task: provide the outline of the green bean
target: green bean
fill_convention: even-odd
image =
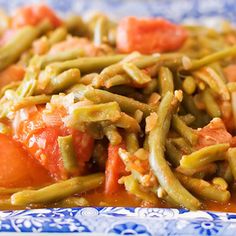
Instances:
[[[231,93],[236,92],[236,82],[229,82],[228,84],[227,82],[227,87],[228,89]]]
[[[158,87],[158,81],[157,79],[153,79],[149,82],[148,82],[143,90],[143,92],[146,96],[147,95],[153,94],[152,93],[157,91]]]
[[[226,85],[222,79],[216,72],[215,70],[210,67],[207,67],[193,73],[196,77],[197,77],[202,80],[207,84],[208,84],[211,89],[217,94],[219,94],[222,98],[224,100],[230,100],[230,95]]]
[[[228,153],[227,151],[227,156],[230,168],[234,178],[235,181],[236,179],[236,148],[229,148]]]
[[[172,93],[173,93],[174,89],[173,78],[173,76],[171,72],[168,68],[164,67],[161,67],[159,73],[159,78],[161,89],[161,95],[164,96],[168,91]]]
[[[73,35],[84,36],[88,36],[90,35],[90,31],[89,31],[88,27],[80,16],[76,15],[71,15],[64,21],[65,25],[69,32]]]
[[[96,22],[94,29],[94,35],[93,33],[94,39],[94,44],[98,46],[102,44],[105,41],[107,41],[108,33],[108,19],[104,16],[100,17],[99,17]]]
[[[6,91],[10,89],[13,90],[14,90],[20,85],[21,81],[14,81],[12,82],[11,82],[8,84],[2,87],[0,91],[0,98],[3,96]]]
[[[182,154],[175,146],[171,141],[172,140],[167,140],[165,145],[166,147],[166,153],[168,157],[168,159],[173,166],[175,167],[179,166],[182,155]]]
[[[79,82],[82,84],[87,85],[88,85],[92,84],[93,80],[98,76],[98,73],[90,73],[86,75],[85,75],[82,77],[81,78]]]
[[[34,189],[30,187],[22,188],[10,188],[0,187],[0,194],[3,195],[8,195],[13,194],[20,191],[29,190]]]
[[[195,145],[197,141],[198,137],[196,131],[186,125],[182,119],[177,115],[173,115],[172,122],[172,127],[183,137],[192,145]]]
[[[133,81],[138,84],[141,85],[145,84],[151,81],[151,77],[146,74],[139,69],[134,63],[128,62],[124,62],[122,66],[124,71],[128,74]]]
[[[72,135],[67,135],[69,136],[62,136],[64,137],[59,136],[57,140],[61,156],[63,163],[63,165],[65,169],[68,173],[73,175],[74,174],[77,172],[78,172],[78,168],[76,155],[73,144],[73,140]]]
[[[74,68],[75,69],[70,69],[59,74],[58,76],[52,77],[49,79],[49,83],[47,84],[46,88],[41,90],[39,87],[37,88],[35,93],[40,94],[40,93],[51,94],[61,92],[67,89],[78,82],[79,82],[80,76],[80,72],[78,69]]]
[[[226,180],[227,183],[232,183],[234,179],[234,176],[233,175],[228,161],[222,161],[224,162],[219,162],[217,166],[218,166],[217,172],[217,176],[221,177]]]
[[[209,123],[210,119],[209,115],[201,111],[197,108],[192,96],[188,95],[185,92],[183,95],[183,102],[184,108],[196,118],[196,121],[192,124],[197,127],[202,127],[207,124]]]
[[[226,190],[223,190],[215,185],[213,185],[204,180],[187,176],[183,175],[179,173],[175,173],[182,184],[190,191],[196,194],[202,198],[215,201],[224,203],[229,201],[230,197],[230,192]]]
[[[186,93],[190,95],[194,93],[197,87],[195,79],[191,76],[187,76],[184,78],[183,85],[183,89]]]
[[[174,201],[185,207],[189,209],[198,209],[200,206],[200,202],[194,197],[185,189],[174,175],[165,159],[164,154],[164,147],[166,139],[167,134],[169,130],[171,121],[172,113],[172,109],[173,95],[168,91],[162,100],[158,109],[158,121],[154,129],[150,132],[148,140],[150,153],[149,160],[151,168],[152,169],[160,184],[163,188]]]
[[[206,175],[210,176],[214,174],[216,174],[215,173],[217,169],[217,165],[214,163],[209,163],[211,164],[207,164],[207,165],[192,169],[186,168],[181,167],[183,166],[178,166],[176,169],[176,171],[188,176],[192,176],[200,178],[202,178],[206,177]]]
[[[136,119],[130,116],[125,113],[121,112],[121,116],[117,121],[116,120],[114,124],[118,127],[126,129],[129,132],[137,133],[141,131],[139,124]]]
[[[55,44],[66,39],[67,33],[67,31],[65,27],[60,27],[51,32],[48,38],[48,41],[51,46],[54,44]]]
[[[48,29],[49,28],[48,24],[41,24],[41,25],[37,27],[27,26],[24,27],[18,31],[14,37],[1,48],[0,49],[0,70],[2,70],[8,66],[16,61],[20,57],[23,52],[29,48],[34,40],[41,34],[42,30]]]
[[[114,125],[108,125],[110,126],[106,126],[102,129],[104,130],[104,134],[105,134],[109,141],[112,145],[117,145],[121,143],[122,139],[122,138]]]
[[[188,155],[184,155],[181,160],[180,163],[181,166],[185,168],[195,168],[200,167],[212,162],[219,160],[223,160],[225,159],[224,155],[227,150],[228,150],[229,146],[229,144],[228,143],[225,143],[221,144],[217,144],[205,147],[192,153]]]
[[[130,84],[130,79],[127,77],[123,75],[114,75],[116,76],[112,77],[104,82],[104,86],[107,88],[108,88],[119,85]]]
[[[114,122],[118,120],[121,117],[120,110],[119,106],[117,102],[111,102],[107,103],[91,105],[88,105],[76,107],[72,112],[72,122],[75,126],[81,122],[91,122],[106,121],[110,121]]]
[[[41,69],[45,68],[48,65],[55,62],[61,62],[78,58],[79,57],[84,55],[84,50],[81,48],[74,48],[76,49],[72,49],[60,52],[54,53],[50,53],[40,57],[39,59],[41,60]]]
[[[12,204],[17,206],[26,205],[37,203],[42,203],[44,204],[61,200],[65,198],[74,194],[76,194],[88,191],[94,189],[98,187],[103,183],[104,179],[104,174],[100,173],[96,173],[98,174],[94,174],[86,176],[76,177],[63,181],[59,182],[37,190],[27,190],[21,191],[16,193],[11,196],[11,202]]]
[[[194,150],[194,149],[190,144],[190,143],[183,138],[182,137],[179,137],[175,138],[170,138],[171,141],[176,147],[178,149],[183,153],[188,154],[192,153]]]
[[[121,178],[124,183],[126,191],[130,192],[132,194],[141,199],[155,204],[156,202],[157,204],[157,198],[155,194],[151,192],[146,192],[142,190],[137,180],[131,175]]]
[[[14,111],[18,110],[22,108],[34,105],[44,104],[50,101],[51,97],[52,96],[42,94],[42,95],[33,96],[29,96],[21,99],[20,100],[15,102],[11,107],[11,110]]]
[[[87,73],[95,72],[100,70],[108,66],[118,62],[124,58],[126,56],[122,55],[117,54],[119,55],[109,56],[89,57],[84,57],[72,60],[64,61],[66,62],[61,62],[53,63],[47,66],[48,71],[52,72],[51,73],[56,75],[62,72],[71,68],[76,68],[80,70],[82,74]]]
[[[84,95],[87,99],[91,100],[96,103],[116,101],[120,106],[123,111],[130,114],[134,114],[135,111],[138,110],[142,111],[144,113],[144,117],[148,116],[150,113],[156,109],[156,106],[153,106],[143,103],[140,102],[128,97],[119,95],[118,94],[114,94],[107,91],[97,89],[93,89],[91,88],[86,91]]]
[[[106,80],[118,74],[122,74],[124,71],[123,64],[121,63],[123,62],[112,65],[111,65],[102,70],[100,74],[100,81],[99,83],[103,85]],[[140,69],[142,69],[155,64],[159,59],[159,57],[151,56],[143,56],[139,58],[138,58],[134,61],[132,61],[133,64]]]
[[[221,117],[221,112],[220,108],[212,95],[209,89],[205,89],[202,93],[202,98],[205,105],[206,109],[208,113],[212,118],[217,117]]]
[[[224,59],[228,57],[234,57],[236,54],[236,46],[232,46],[232,47],[227,48],[223,50],[213,53],[202,58],[198,60],[193,61],[189,61],[191,62],[185,66],[184,67],[185,70],[195,70],[207,65],[208,65],[214,62]]]
[[[189,125],[195,121],[195,117],[191,114],[187,114],[185,115],[179,116],[180,120],[181,118],[183,122],[187,125]]]
[[[135,133],[126,132],[125,135],[125,141],[126,147],[128,151],[129,152],[133,154],[134,153],[139,149],[139,144],[137,136],[137,134]]]

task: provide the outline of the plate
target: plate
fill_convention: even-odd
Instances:
[[[223,213],[204,211],[198,211],[192,212],[185,209],[138,208],[106,207],[88,207],[86,208],[62,208],[13,211],[0,211],[0,234],[5,236],[22,235],[32,236],[59,235],[121,235],[154,236],[211,235],[236,235],[236,213]],[[49,0],[44,2],[51,6],[61,14],[65,15],[73,12],[84,15],[92,11],[103,11],[113,18],[118,19],[126,15],[147,16],[162,16],[176,22],[196,22],[211,25],[217,25],[218,20],[227,19],[236,23],[236,7],[235,0],[204,0],[200,1],[194,0],[180,0],[176,1],[170,0],[146,0],[144,1],[126,0]],[[4,0],[0,0],[0,7],[10,12],[16,8],[22,5],[39,2],[35,0],[14,0],[8,1]]]

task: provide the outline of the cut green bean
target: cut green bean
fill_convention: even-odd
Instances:
[[[4,69],[5,68],[9,65],[15,62],[20,57],[22,53],[30,47],[32,43],[41,33],[43,31],[50,28],[50,26],[46,23],[44,23],[38,26],[39,27],[26,26],[19,30],[14,37],[1,48],[0,49],[0,70]]]
[[[151,81],[151,80],[150,76],[149,76],[140,70],[135,64],[130,62],[125,62],[127,63],[123,63],[123,69],[130,77],[134,82],[135,83],[141,85],[145,84]]]
[[[125,142],[128,152],[132,153],[132,154],[136,152],[139,148],[139,144],[137,136],[137,134],[135,133],[126,132],[125,137]]]
[[[173,166],[175,167],[179,166],[182,155],[181,151],[179,151],[171,141],[172,140],[167,140],[166,143],[166,153],[168,157],[168,159]]]
[[[197,87],[195,79],[191,76],[186,76],[183,81],[183,89],[186,93],[190,95],[194,93]]]
[[[179,173],[175,173],[180,181],[187,189],[200,197],[204,199],[213,200],[215,201],[224,203],[229,201],[230,197],[230,192],[226,190],[223,190],[215,185],[211,184],[208,182],[204,180],[187,176],[183,175]]]
[[[195,145],[197,142],[198,137],[196,131],[186,125],[183,120],[180,119],[178,115],[173,115],[172,122],[172,127],[183,137],[192,145]]]
[[[97,89],[93,89],[91,88],[86,91],[84,95],[87,99],[91,100],[96,103],[101,103],[115,101],[118,103],[123,111],[128,113],[129,114],[134,114],[136,110],[141,110],[144,114],[145,117],[149,115],[150,113],[156,109],[156,106],[153,106],[143,103],[140,102],[128,97],[116,94],[111,93],[107,91]]]
[[[149,82],[148,82],[143,90],[143,93],[147,95],[153,94],[152,93],[157,91],[158,87],[159,84],[158,79],[153,79]]]
[[[179,116],[179,117],[186,125],[190,125],[191,124],[195,121],[195,117],[191,114],[187,114],[185,115]]]
[[[172,109],[173,95],[168,91],[162,100],[158,109],[158,121],[154,129],[150,132],[148,140],[149,144],[150,155],[149,160],[151,167],[160,184],[172,199],[181,205],[189,209],[198,209],[200,206],[200,202],[185,189],[174,175],[165,159],[164,154],[164,148],[167,134],[169,130],[172,116]]]
[[[102,16],[98,18],[95,24],[94,31],[94,35],[93,33],[94,39],[94,44],[98,46],[102,44],[103,42],[107,41],[108,29],[108,19],[104,16]]]
[[[119,106],[117,102],[109,102],[111,103],[107,103],[91,105],[80,106],[75,108],[72,113],[72,123],[78,124],[81,122],[91,122],[106,121],[110,121],[114,122],[118,120],[121,116],[121,114]]]
[[[221,111],[219,105],[217,103],[209,90],[210,89],[205,89],[202,93],[202,98],[205,105],[206,109],[208,113],[212,118],[217,117],[221,117]]]
[[[16,193],[11,196],[11,203],[18,206],[25,205],[40,203],[44,204],[61,200],[74,194],[78,194],[84,192],[100,187],[104,180],[104,174],[100,173],[96,173],[98,174],[87,175],[89,176],[76,177],[63,181],[59,182],[37,190],[27,190],[21,191]]]
[[[181,137],[177,137],[179,138],[170,138],[171,141],[176,147],[177,148],[183,153],[188,154],[192,153],[194,150],[194,149],[187,140]]]
[[[174,92],[173,76],[171,71],[167,68],[165,67],[161,67],[159,73],[159,78],[161,90],[161,95],[164,96],[168,91],[172,93]]]
[[[64,167],[67,172],[72,175],[76,173],[78,171],[78,167],[76,155],[74,148],[72,135],[67,135],[69,136],[59,136],[57,140],[59,147],[60,153],[62,158],[63,164]]]
[[[121,85],[130,84],[130,79],[127,77],[123,75],[114,75],[116,76],[112,77],[104,82],[104,86],[107,88],[109,88],[115,86]]]
[[[193,61],[189,61],[191,62],[185,66],[184,67],[185,70],[195,70],[207,65],[208,65],[214,62],[224,59],[228,57],[234,57],[236,54],[236,46],[232,46],[232,47],[227,48],[223,50],[213,53],[202,58],[198,60]]]
[[[192,153],[188,155],[184,155],[181,160],[180,163],[181,166],[185,168],[197,168],[205,165],[218,160],[224,160],[225,158],[224,154],[225,154],[229,147],[229,145],[228,143],[222,144],[217,144],[205,147]]]
[[[56,75],[62,72],[72,68],[76,68],[80,70],[82,74],[96,72],[108,66],[118,62],[124,58],[126,56],[122,55],[115,55],[113,56],[109,56],[89,57],[84,57],[77,59],[65,61],[66,62],[61,62],[53,63],[47,66],[48,71],[52,72],[51,73]]]
[[[124,181],[125,188],[127,191],[141,199],[155,204],[156,202],[157,204],[157,198],[155,194],[151,192],[146,192],[141,189],[139,184],[137,180],[131,175],[130,175],[122,178],[123,183]]]
[[[77,69],[70,69],[68,70],[63,72],[57,76],[53,77],[48,77],[49,81],[45,89],[36,88],[36,94],[44,93],[47,94],[51,94],[61,92],[67,89],[73,85],[79,82],[80,78],[80,71]]]
[[[56,29],[52,32],[50,34],[48,38],[48,41],[51,46],[54,44],[55,44],[66,39],[67,33],[67,31],[65,27],[60,27]]]
[[[117,145],[121,143],[122,139],[121,135],[119,133],[114,125],[108,125],[110,126],[106,126],[102,129],[104,130],[104,134],[105,134],[109,141],[112,145]]]
[[[31,96],[30,96],[23,98],[18,101],[17,101],[12,105],[11,110],[14,111],[18,110],[22,108],[27,107],[34,105],[45,104],[50,101],[51,97],[52,96],[41,94],[43,95]]]

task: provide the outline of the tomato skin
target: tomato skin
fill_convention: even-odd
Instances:
[[[40,165],[28,154],[26,150],[24,150],[20,144],[16,142],[12,139],[0,133],[0,187],[19,187],[34,186],[38,186],[42,185],[46,183],[53,182],[48,172]]]
[[[113,194],[119,191],[121,187],[121,186],[118,182],[119,178],[126,174],[125,166],[118,153],[119,148],[125,148],[125,146],[124,144],[114,145],[109,144],[108,151],[108,157],[106,165],[105,176],[106,176],[105,181],[105,193],[108,194]]]
[[[118,50],[123,53],[129,53],[133,51],[137,51],[144,54],[149,54],[157,52],[163,52],[172,51],[176,50],[182,46],[187,37],[187,31],[182,27],[174,24],[164,19],[160,18],[143,18],[129,17],[125,17],[120,21],[118,26],[117,31],[116,41]]]
[[[90,158],[92,153],[94,140],[91,136],[85,133],[69,128],[67,128],[63,125],[46,125],[42,119],[43,109],[39,109],[39,111],[34,113],[26,120],[22,121],[14,131],[15,133],[15,139],[23,143],[32,156],[36,159],[48,170],[55,180],[65,179],[69,177],[63,165],[63,161],[61,157],[57,139],[60,136],[72,135],[75,152],[80,173],[83,173],[85,164]],[[56,115],[60,116],[59,111]]]
[[[31,5],[22,7],[17,10],[12,18],[12,27],[14,28],[18,28],[22,27],[26,25],[36,25],[43,21],[43,20],[48,19],[53,26],[56,27],[60,26],[62,22],[61,21],[58,16],[54,13],[54,11],[47,6],[42,4],[40,5]]]
[[[198,142],[196,146],[197,149],[200,149],[204,147],[216,144],[225,143],[231,143],[232,139],[232,135],[227,131],[223,122],[220,118],[214,118],[208,125],[199,130],[198,131]]]

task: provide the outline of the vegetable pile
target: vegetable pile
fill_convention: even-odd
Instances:
[[[226,205],[234,192],[234,183],[236,179],[236,140],[234,136],[236,128],[236,30],[226,21],[220,31],[201,26],[177,25],[161,18],[144,18],[126,17],[116,23],[100,12],[85,20],[75,15],[63,20],[45,5],[35,5],[20,8],[11,17],[2,13],[1,18],[5,21],[1,24],[0,55],[0,195],[0,207],[9,209],[17,207],[46,207],[54,204],[60,207],[94,205],[85,198],[94,191],[98,191],[113,199],[123,190],[138,199],[140,206],[156,207],[161,202],[173,207],[183,207],[193,210],[205,207],[206,201],[215,201]],[[101,198],[102,205],[107,205]]]

